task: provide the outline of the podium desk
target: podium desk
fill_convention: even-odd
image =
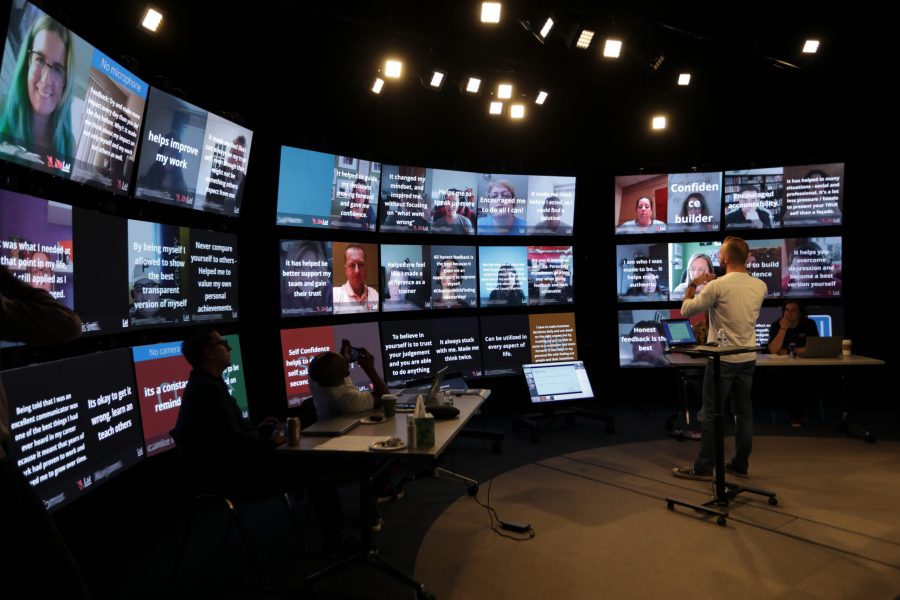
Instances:
[[[849,392],[848,369],[864,366],[877,366],[886,364],[883,360],[854,354],[832,358],[792,358],[787,355],[757,354],[756,364],[757,368],[791,368],[832,367],[838,368],[841,380],[841,402],[840,411],[841,415],[840,428],[846,433],[859,436],[866,441],[872,443],[876,441],[876,436],[867,429],[849,420]],[[705,368],[709,359],[701,356],[676,353],[664,355],[671,366],[681,369],[690,369]]]
[[[484,396],[476,394],[453,396],[453,404],[460,412],[457,418],[435,421],[435,444],[428,448],[405,448],[389,451],[373,451],[368,448],[370,441],[395,436],[407,442],[407,419],[405,413],[400,413],[377,424],[361,424],[343,435],[336,437],[302,436],[298,447],[281,446],[278,451],[295,456],[298,460],[312,462],[337,459],[355,470],[359,475],[362,551],[306,578],[308,585],[361,561],[375,567],[412,588],[418,598],[428,598],[425,586],[379,556],[373,542],[372,529],[375,520],[372,482],[398,458],[428,461],[433,467],[435,475],[459,480],[469,485],[469,494],[477,494],[478,482],[438,467],[437,462],[446,449],[485,401],[490,392],[486,390]],[[380,410],[360,412],[360,418],[382,414]]]

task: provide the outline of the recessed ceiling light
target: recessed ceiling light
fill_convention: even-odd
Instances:
[[[501,115],[503,107],[503,102],[495,101],[491,101],[489,108],[489,114],[494,115]]]
[[[441,88],[444,82],[446,74],[445,72],[438,70],[434,70],[429,85],[433,88]]]
[[[547,99],[548,98],[548,94],[547,92],[542,90],[538,94],[535,100],[535,103],[539,105],[543,105]]]
[[[466,88],[466,92],[473,93],[473,94],[478,93],[481,84],[481,80],[474,77],[470,77],[467,83]]]
[[[141,21],[141,26],[151,32],[156,33],[160,25],[164,15],[158,10],[153,7],[148,7]]]
[[[510,99],[512,95],[512,85],[507,83],[502,83],[498,85],[497,97],[501,99]]]
[[[374,83],[371,89],[372,92],[376,94],[380,94],[384,84],[384,80],[380,78],[376,78]]]
[[[660,115],[652,117],[652,129],[657,130],[662,130],[666,129],[667,125],[667,120],[665,116]]]
[[[689,86],[691,78],[691,73],[681,73],[678,77],[677,84],[680,86]]]
[[[819,40],[810,39],[805,41],[805,43],[802,52],[810,54],[816,53],[819,46]]]
[[[522,104],[513,104],[510,108],[510,117],[513,119],[523,119],[525,115],[525,106]]]

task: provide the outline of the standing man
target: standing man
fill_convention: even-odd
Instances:
[[[730,235],[724,240],[719,252],[720,265],[724,267],[725,275],[718,279],[714,273],[705,273],[690,281],[680,311],[686,318],[708,310],[710,321],[708,341],[713,341],[718,330],[723,328],[730,344],[736,346],[756,346],[755,326],[763,300],[767,294],[767,287],[764,282],[749,275],[746,267],[749,251],[747,241]],[[739,475],[747,475],[752,444],[752,417],[751,390],[756,361],[755,352],[721,356],[720,382],[722,399],[731,395],[735,417],[735,456],[724,465],[726,471]],[[681,478],[711,481],[715,462],[715,447],[713,419],[707,417],[702,423],[700,452],[693,465],[673,468],[673,475]],[[715,393],[714,369],[708,362],[704,374],[702,398],[704,415],[714,415]],[[695,297],[697,286],[707,284],[702,292]]]
[[[367,269],[365,248],[357,244],[349,244],[345,251],[345,265],[346,283],[341,286],[335,286],[333,292],[334,314],[356,312],[377,311],[379,297],[377,291],[366,284],[367,276]]]

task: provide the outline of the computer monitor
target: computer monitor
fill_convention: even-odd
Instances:
[[[522,365],[532,404],[542,404],[548,402],[557,402],[575,400],[590,399],[594,397],[589,379],[583,361],[573,360]]]

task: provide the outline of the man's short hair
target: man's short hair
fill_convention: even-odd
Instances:
[[[190,365],[195,368],[199,367],[203,361],[205,348],[209,347],[212,336],[217,331],[212,327],[206,326],[196,330],[183,341],[181,347],[181,352]]]
[[[366,252],[364,247],[360,245],[355,243],[350,243],[345,250],[345,264],[346,262],[346,257],[347,251],[348,253],[350,249],[356,249],[360,250],[363,254],[364,258],[366,258]]]
[[[310,379],[323,386],[332,386],[339,385],[343,379],[343,370],[344,360],[339,353],[329,351],[317,355],[310,363],[308,371]]]
[[[746,264],[749,254],[749,246],[745,240],[736,236],[727,236],[723,242],[726,254],[734,261],[738,264]]]

